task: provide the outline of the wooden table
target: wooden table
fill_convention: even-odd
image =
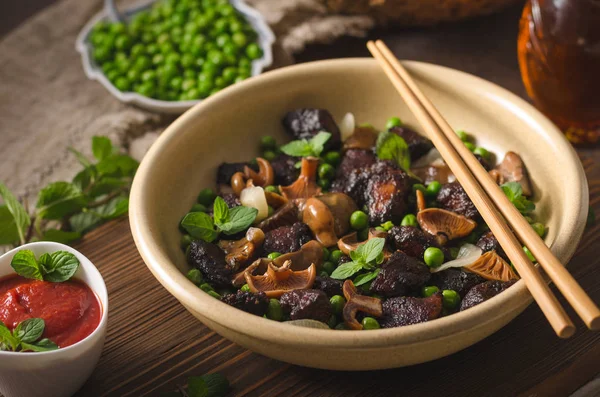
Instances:
[[[533,305],[506,327],[485,340],[459,353],[430,363],[395,370],[349,373],[310,369],[287,364],[255,354],[220,337],[192,317],[151,275],[138,254],[131,237],[127,219],[105,225],[90,233],[77,247],[97,265],[107,284],[110,302],[108,335],[102,358],[95,372],[78,396],[142,396],[175,389],[176,385],[185,383],[185,377],[218,371],[228,377],[232,385],[233,396],[366,396],[433,396],[566,396],[579,388],[600,372],[600,333],[585,331],[581,321],[575,321],[580,330],[570,340],[560,340],[554,335],[537,306]],[[384,38],[398,57],[442,64],[475,74],[497,83],[524,97],[516,60],[516,33],[519,9],[515,7],[498,15],[457,25],[443,26],[434,30],[417,29],[376,32],[372,36]],[[596,251],[600,238],[600,222],[587,231],[569,267],[574,275],[596,302],[600,302],[600,257]],[[368,56],[362,39],[343,39],[333,45],[312,47],[298,57],[298,61],[351,56]],[[600,214],[600,149],[579,150],[590,183],[591,203]],[[1,12],[0,19],[16,24],[10,13]],[[54,0],[29,0],[36,6],[47,4]],[[28,13],[16,6],[13,18]],[[568,313],[575,319],[573,310]]]

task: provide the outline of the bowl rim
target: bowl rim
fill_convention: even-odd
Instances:
[[[340,332],[332,330],[299,327],[273,321],[241,311],[217,300],[197,288],[153,242],[152,232],[144,223],[144,205],[145,189],[151,177],[152,165],[164,146],[176,141],[178,129],[191,122],[199,109],[216,104],[247,89],[261,85],[263,81],[291,77],[300,72],[305,76],[335,67],[350,66],[367,68],[376,65],[376,60],[369,58],[345,58],[312,62],[277,69],[225,89],[189,110],[172,123],[161,135],[143,159],[134,179],[130,196],[129,216],[131,229],[135,244],[146,265],[161,284],[188,309],[223,327],[259,340],[300,348],[308,345],[312,347],[356,349],[379,348],[396,345],[404,345],[436,339],[468,330],[525,308],[533,300],[522,279],[506,291],[468,310],[428,322],[394,328],[374,330],[367,332]],[[470,88],[479,95],[496,97],[520,116],[542,128],[555,145],[574,160],[568,165],[573,176],[572,182],[581,193],[580,197],[574,197],[575,204],[571,206],[570,214],[574,220],[551,244],[551,248],[558,253],[562,262],[567,263],[573,255],[583,234],[588,204],[588,187],[583,168],[573,148],[555,125],[528,102],[507,90],[476,76],[443,66],[413,61],[401,61],[410,70],[424,70],[432,72],[442,72],[455,79],[473,83]]]
[[[131,103],[152,110],[160,109],[161,111],[173,113],[182,112],[201,102],[206,99],[179,101],[167,101],[146,97],[136,92],[130,91],[123,92],[116,88],[93,59],[91,55],[92,47],[88,38],[95,24],[102,20],[108,20],[109,17],[105,7],[86,23],[76,38],[75,47],[80,54],[83,70],[88,79],[99,81],[115,98],[124,103]],[[275,40],[275,35],[262,15],[255,9],[246,4],[243,0],[230,0],[231,4],[240,12],[257,33],[257,40],[263,52],[262,57],[252,61],[252,77],[260,74],[273,63],[272,47]],[[120,12],[127,18],[138,12],[151,7],[157,0],[143,0]]]
[[[97,342],[96,337],[103,332],[106,327],[108,319],[108,295],[106,286],[103,277],[96,267],[87,257],[77,250],[64,244],[55,242],[43,241],[29,243],[15,248],[0,256],[0,260],[14,256],[18,251],[35,247],[42,247],[42,251],[49,252],[53,252],[61,250],[70,252],[76,256],[80,262],[80,267],[90,279],[95,279],[99,284],[99,288],[93,289],[89,283],[85,283],[95,294],[101,305],[102,314],[99,323],[93,332],[80,341],[72,345],[55,350],[43,352],[18,352],[0,351],[0,357],[18,357],[24,361],[30,357],[50,356],[53,355],[58,356],[62,354],[66,357],[71,357],[70,353],[82,349],[86,350],[93,346],[93,342]],[[8,276],[6,275],[1,278]]]

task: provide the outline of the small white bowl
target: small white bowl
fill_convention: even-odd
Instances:
[[[27,353],[0,351],[0,393],[6,397],[27,397],[48,396],[57,397],[73,395],[85,382],[89,378],[99,359],[103,348],[107,327],[108,297],[106,287],[101,275],[94,265],[82,254],[76,250],[66,245],[52,242],[37,242],[24,245],[8,252],[0,257],[0,278],[15,273],[9,264],[16,252],[23,249],[33,250],[37,257],[44,253],[49,253],[61,250],[74,254],[80,262],[80,266],[74,277],[88,285],[100,301],[102,313],[99,325],[91,334],[81,341],[73,345],[49,352]]]
[[[110,20],[105,9],[90,20],[83,28],[76,39],[76,49],[81,54],[83,67],[86,76],[90,79],[99,81],[110,93],[122,102],[132,104],[153,111],[166,113],[181,114],[202,100],[178,101],[165,101],[146,97],[135,92],[123,92],[117,89],[104,74],[102,70],[94,60],[92,54],[93,48],[88,38],[94,25],[98,22]],[[256,10],[247,5],[241,0],[230,0],[231,5],[242,14],[256,32],[258,39],[258,43],[263,53],[262,57],[253,61],[251,76],[256,76],[272,64],[272,46],[275,40],[275,36],[261,14]],[[125,10],[120,14],[128,21],[131,16],[150,7],[156,0]]]

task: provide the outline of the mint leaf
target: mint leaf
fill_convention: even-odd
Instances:
[[[205,381],[202,377],[189,377],[188,380],[188,393],[187,393],[189,397],[208,397],[208,388]]]
[[[31,220],[25,209],[21,204],[4,184],[0,182],[0,196],[3,200],[7,208],[12,215],[14,219],[14,223],[16,227],[20,242],[23,244],[25,243],[25,238],[27,229],[31,222]]]
[[[103,177],[91,186],[87,194],[91,197],[96,197],[111,193],[129,185],[129,181],[122,178],[108,177]]]
[[[39,339],[42,335],[45,327],[45,323],[43,319],[39,318],[30,318],[18,324],[13,331],[13,335],[23,343],[32,343]]]
[[[6,205],[0,205],[0,245],[12,244],[16,242],[20,241],[19,231],[17,227],[16,222],[12,214]]]
[[[258,213],[258,209],[254,208],[242,206],[238,206],[229,210],[229,217],[228,221],[222,224],[217,224],[217,227],[224,233],[228,235],[235,234],[244,230],[250,226],[255,220]]]
[[[290,156],[299,157],[307,157],[313,154],[312,148],[309,142],[303,139],[304,140],[298,140],[290,142],[287,144],[280,147],[280,150],[284,153]]]
[[[348,262],[342,264],[336,268],[333,272],[330,277],[336,279],[345,279],[353,275],[363,269],[363,264],[355,262]]]
[[[0,323],[0,344],[4,344],[6,348],[0,349],[1,350],[8,350],[10,349],[14,351],[18,348],[19,343],[18,339],[14,337],[10,330],[1,320]]]
[[[73,154],[74,154],[78,161],[85,167],[90,167],[91,163],[84,154],[72,147],[68,147],[68,150]]]
[[[94,167],[90,166],[85,168],[77,174],[75,176],[72,181],[73,185],[77,187],[79,190],[83,191],[88,188],[96,176],[96,172]]]
[[[98,160],[102,160],[106,158],[111,155],[113,150],[112,143],[110,139],[104,136],[94,136],[92,139],[92,150],[94,157]]]
[[[114,198],[105,204],[92,209],[89,209],[88,212],[92,212],[102,219],[107,220],[114,219],[128,212],[129,201],[127,197],[119,196]]]
[[[228,381],[226,377],[218,373],[214,373],[212,374],[208,374],[201,376],[207,388],[207,397],[220,397],[225,396],[228,391],[230,386]]]
[[[535,210],[535,204],[526,198],[523,194],[522,187],[519,183],[515,182],[510,182],[500,185],[503,191],[509,200],[516,208],[520,212],[525,215],[530,213]]]
[[[80,263],[75,255],[66,251],[56,251],[48,257],[40,258],[40,262],[43,266],[43,268],[47,273],[43,275],[44,280],[57,283],[67,281],[75,274],[79,267]]]
[[[191,212],[184,217],[181,223],[182,226],[192,237],[201,239],[207,242],[211,242],[215,240],[219,233],[214,228],[213,220],[209,215],[203,212]]]
[[[411,162],[408,146],[404,139],[392,132],[386,131],[379,134],[376,145],[376,153],[378,158],[382,160],[392,160],[397,163],[399,167],[405,171],[409,171]]]
[[[383,251],[385,244],[385,238],[372,238],[365,243],[361,245],[355,250],[360,257],[364,260],[365,263],[368,263],[376,261]]]
[[[69,224],[72,230],[80,233],[84,233],[92,229],[102,223],[103,221],[102,217],[92,212],[86,211],[74,215],[69,218]]]
[[[42,352],[56,350],[60,347],[49,339],[45,338],[37,342],[32,344],[28,343],[21,343],[22,349],[24,351]]]
[[[312,155],[316,157],[320,156],[324,148],[325,143],[330,139],[331,133],[326,132],[322,131],[324,132],[320,132],[312,138],[310,139],[309,143],[313,154]]]
[[[68,215],[79,211],[85,206],[86,201],[81,190],[71,183],[65,182],[53,182],[40,191],[36,205],[38,216],[43,219],[52,219],[59,220]]]
[[[37,261],[34,253],[30,250],[24,249],[16,252],[11,261],[11,266],[15,271],[18,274],[23,277],[32,279],[43,280],[42,273],[39,265]]]
[[[139,166],[138,162],[129,156],[120,154],[111,154],[111,155],[103,159],[96,164],[96,169],[101,176],[117,177],[132,177]]]
[[[375,279],[379,273],[381,269],[375,269],[374,271],[362,274],[356,277],[353,282],[355,286],[359,286],[367,283]]]
[[[81,233],[73,231],[72,232],[68,231],[64,231],[56,229],[47,229],[42,237],[42,241],[49,241],[67,244],[73,241],[75,241],[81,238]]]
[[[222,197],[219,196],[218,195],[214,201],[213,208],[213,213],[214,223],[218,226],[228,221],[230,216],[229,209],[228,205]]]

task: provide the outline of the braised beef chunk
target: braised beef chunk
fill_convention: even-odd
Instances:
[[[440,246],[434,237],[424,232],[419,228],[411,226],[394,226],[388,233],[388,239],[395,248],[402,251],[409,256],[421,259],[426,249],[430,247],[436,247],[442,249],[447,260],[451,259],[448,250]]]
[[[371,150],[355,149],[350,149],[345,152],[341,162],[337,169],[336,179],[344,179],[355,170],[366,169],[376,162],[376,156]]]
[[[399,297],[391,298],[383,302],[383,316],[378,320],[382,328],[390,328],[426,322],[440,317],[442,310],[442,296],[439,292],[427,298],[403,297]]]
[[[272,161],[270,163],[273,169],[274,175],[274,185],[278,185],[287,186],[293,183],[299,177],[300,169],[296,168],[295,165],[300,159],[300,158],[289,156],[284,153],[280,154]]]
[[[410,179],[404,171],[397,168],[387,161],[377,161],[370,169],[369,179],[365,195],[368,211],[370,223],[374,225],[378,225],[388,221],[391,221],[395,223],[400,222],[406,210],[407,204],[407,198],[411,189],[410,184]]]
[[[226,193],[221,195],[221,196],[224,200],[230,209],[231,208],[236,207],[241,205],[241,203],[238,197],[233,193]]]
[[[282,121],[285,130],[296,140],[301,139],[305,139],[309,140],[320,132],[324,131],[332,134],[325,146],[328,149],[338,149],[341,144],[341,138],[339,129],[332,116],[327,110],[321,109],[304,108],[291,111],[287,113]]]
[[[301,222],[297,222],[290,226],[282,226],[265,233],[265,240],[263,245],[263,249],[266,254],[273,252],[277,252],[283,254],[298,251],[302,245],[313,239],[309,226]]]
[[[461,185],[457,182],[453,182],[442,186],[440,191],[437,196],[437,200],[441,207],[442,208],[459,214],[471,219],[476,218],[479,214],[476,208]]]
[[[342,288],[343,284],[342,280],[339,280],[328,277],[323,277],[317,276],[313,285],[313,289],[321,290],[329,297],[336,295],[343,295]]]
[[[191,242],[187,259],[189,264],[200,270],[207,281],[214,287],[231,287],[231,280],[232,270],[228,265],[225,259],[225,254],[217,245],[200,240],[196,240]]]
[[[471,288],[478,284],[485,282],[485,279],[474,273],[452,268],[439,272],[433,274],[428,284],[436,286],[441,290],[448,289],[456,291],[462,298],[466,295]]]
[[[411,129],[406,127],[394,127],[389,130],[404,139],[408,146],[411,159],[411,161],[414,161],[426,154],[430,150],[434,147],[430,140]]]
[[[255,315],[262,316],[266,314],[268,308],[269,300],[264,292],[255,293],[238,290],[237,293],[227,294],[220,299],[224,302],[236,308]]]
[[[497,295],[512,286],[517,281],[509,281],[505,282],[496,280],[492,280],[477,285],[470,289],[463,299],[461,303],[460,311],[466,310],[479,304]]]
[[[249,163],[240,162],[238,163],[227,163],[225,162],[218,166],[217,173],[217,185],[222,184],[229,185],[231,181],[231,177],[237,172],[243,172],[245,166],[248,166],[254,170],[258,171],[257,165],[253,165]]]
[[[329,319],[332,313],[329,299],[323,290],[310,289],[306,290],[296,290],[284,293],[279,300],[284,313],[289,314],[291,320],[308,319],[312,319],[326,323]]]
[[[379,273],[371,285],[370,290],[380,295],[387,297],[406,295],[411,292],[416,291],[420,288],[430,279],[431,275],[428,267],[423,263],[416,259],[411,257],[400,251],[395,251],[386,262],[382,265]]]
[[[480,248],[484,252],[495,250],[502,258],[508,261],[508,258],[505,252],[500,245],[498,241],[492,232],[489,231],[482,235],[475,245]]]
[[[369,179],[368,167],[367,169],[356,169],[348,174],[341,175],[333,181],[331,189],[332,192],[341,192],[351,197],[360,208],[365,205],[365,193]]]

